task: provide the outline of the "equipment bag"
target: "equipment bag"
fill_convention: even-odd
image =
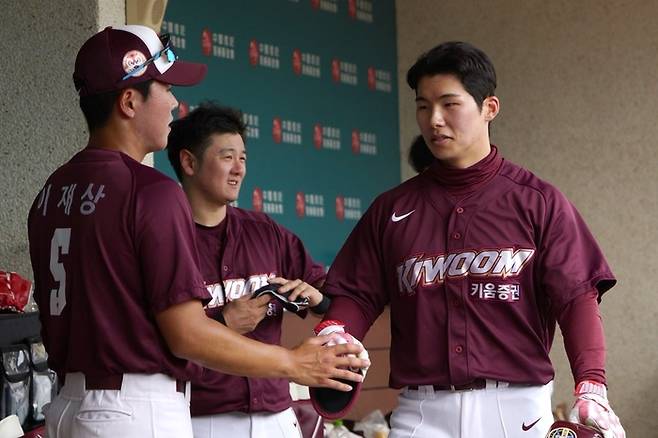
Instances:
[[[31,372],[29,351],[26,345],[15,345],[0,348],[2,373],[0,377],[0,419],[15,413],[19,418],[21,425],[25,425],[30,409],[30,390]]]

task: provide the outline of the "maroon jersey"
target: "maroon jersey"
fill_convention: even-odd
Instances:
[[[88,148],[80,152],[50,176],[31,207],[28,222],[30,252],[35,282],[35,299],[40,309],[43,339],[49,355],[49,366],[59,374],[77,372],[97,376],[125,373],[162,373],[187,381],[202,368],[172,355],[158,329],[153,316],[173,305],[189,300],[209,298],[197,265],[198,260],[191,212],[184,194],[177,184],[156,170],[142,165],[123,153],[108,150]]]
[[[210,316],[216,315],[225,303],[251,293],[266,284],[268,279],[277,276],[292,280],[298,278],[310,284],[315,284],[324,279],[325,273],[322,266],[313,262],[299,238],[263,214],[228,206],[225,220],[216,227],[196,226],[201,268],[207,287],[213,298],[206,308]],[[285,379],[247,378],[224,374],[204,368],[202,378],[192,382],[191,412],[193,416],[232,412],[278,412],[290,407],[289,382]],[[254,331],[245,336],[269,344],[280,344],[283,306],[275,300],[270,303],[266,317],[260,322]]]
[[[479,377],[518,383],[545,384],[553,378],[554,372],[549,357],[556,324],[554,314],[573,298],[596,288],[601,294],[614,285],[615,280],[596,242],[573,205],[555,188],[524,169],[500,158],[494,146],[483,164],[462,171],[461,180],[437,163],[425,172],[378,197],[354,229],[333,263],[323,290],[335,298],[325,318],[344,320],[350,332],[361,338],[386,305],[390,303],[392,340],[390,385],[395,388],[424,384],[466,384]]]

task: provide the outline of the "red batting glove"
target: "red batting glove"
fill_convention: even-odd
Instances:
[[[606,387],[602,384],[595,381],[586,380],[579,383],[576,387],[574,394],[577,397],[569,416],[569,421],[593,427],[598,430],[603,434],[604,438],[625,438],[626,434],[620,423],[619,419],[612,409],[608,401]]]

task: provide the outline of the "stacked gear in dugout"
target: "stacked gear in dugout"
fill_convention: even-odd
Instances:
[[[31,283],[12,272],[0,272],[0,312],[0,344],[0,419],[16,414],[22,427],[27,430],[44,423],[43,407],[56,395],[57,381],[55,373],[48,368],[45,348],[39,336],[40,328],[38,312],[23,313],[22,310],[28,302]]]

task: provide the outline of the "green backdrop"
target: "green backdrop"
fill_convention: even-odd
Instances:
[[[161,31],[170,34],[181,59],[207,63],[209,70],[207,77],[200,86],[176,88],[175,93],[181,104],[178,114],[183,115],[204,100],[212,100],[241,109],[248,125],[248,165],[237,206],[248,209],[260,209],[301,237],[314,259],[328,266],[356,222],[377,195],[400,182],[395,17],[394,0],[275,0],[195,1],[169,0]],[[164,151],[155,155],[155,167],[175,178]]]

